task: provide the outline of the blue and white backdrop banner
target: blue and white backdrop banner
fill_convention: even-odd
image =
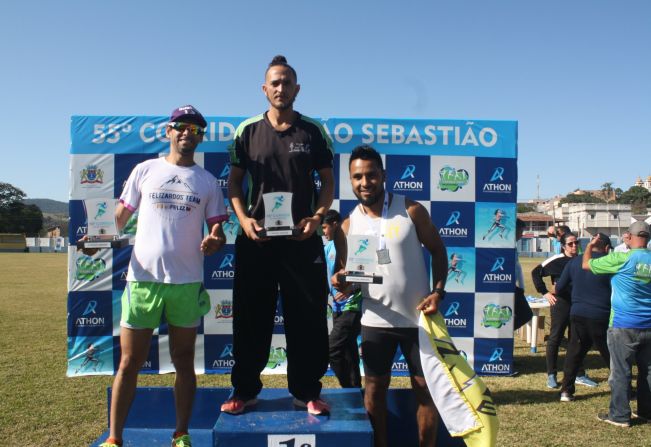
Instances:
[[[446,297],[440,310],[456,345],[479,374],[509,375],[513,370],[513,308],[517,166],[517,121],[497,121],[362,119],[334,118],[321,121],[334,146],[336,190],[333,207],[345,215],[356,205],[347,174],[349,153],[359,144],[370,144],[382,154],[387,172],[386,189],[411,197],[426,206],[447,248],[449,265]],[[121,249],[103,250],[92,257],[76,251],[75,244],[87,232],[87,219],[83,200],[93,198],[117,199],[129,174],[138,162],[166,154],[169,144],[165,136],[166,116],[73,116],[71,124],[70,175],[70,244],[68,256],[68,375],[115,374],[120,356],[119,333],[120,305],[132,245]],[[229,373],[232,366],[232,290],[235,236],[239,230],[237,219],[230,209],[231,216],[225,226],[228,242],[224,249],[204,261],[204,282],[211,298],[212,309],[199,326],[195,366],[198,373]],[[241,117],[208,117],[208,129],[194,160],[215,175],[225,197],[229,170],[227,150]],[[162,373],[174,371],[169,356],[167,324],[163,323],[155,332],[148,358],[142,368],[141,373]],[[264,374],[286,374],[286,354],[282,310],[278,305],[269,360]],[[399,351],[394,358],[393,374],[408,374],[404,358]],[[127,233],[135,234],[136,221],[128,223]],[[423,249],[423,253],[429,265],[429,254]]]

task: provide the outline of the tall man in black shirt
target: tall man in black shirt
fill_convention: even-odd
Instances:
[[[323,414],[329,411],[327,403],[320,399],[321,384],[320,379],[326,371],[328,362],[327,296],[326,267],[322,240],[315,232],[332,202],[334,194],[333,153],[331,142],[320,124],[293,110],[293,103],[300,89],[296,73],[283,56],[276,56],[268,66],[262,88],[269,102],[269,111],[240,123],[230,150],[229,198],[243,230],[235,243],[236,259],[233,298],[234,365],[231,378],[234,389],[230,398],[222,405],[221,410],[233,414],[242,413],[247,406],[255,404],[262,385],[260,374],[268,360],[278,292],[280,288],[284,318],[288,365],[287,371],[289,391],[294,395],[296,405],[305,406],[310,414]],[[271,192],[292,192],[292,216],[301,232],[297,237],[260,238],[261,222],[265,215],[263,194]],[[246,200],[242,184],[246,172],[251,176]],[[316,192],[313,177],[315,170],[321,179],[320,193]]]

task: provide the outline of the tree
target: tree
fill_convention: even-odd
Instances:
[[[604,203],[604,200],[595,196],[591,194],[569,194],[560,200],[560,204],[567,203]]]
[[[23,233],[29,235],[37,235],[41,229],[43,224],[43,215],[40,209],[35,205],[26,205],[22,202],[26,195],[23,191],[8,183],[0,182],[0,233]]]
[[[633,186],[628,190],[622,193],[618,203],[631,204],[631,211],[635,214],[646,214],[646,207],[651,205],[651,193],[646,188],[639,186]]]
[[[517,213],[523,213],[532,212],[536,211],[536,210],[535,206],[529,204],[523,203],[518,203],[517,206]]]
[[[22,202],[26,195],[23,191],[19,189],[8,183],[0,182],[0,210],[4,210],[8,208],[11,204],[18,202]]]
[[[604,196],[607,203],[610,202],[612,194],[613,194],[613,183],[611,182],[607,182],[601,185],[603,196]]]

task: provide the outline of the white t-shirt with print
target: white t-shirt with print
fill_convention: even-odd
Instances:
[[[215,177],[203,168],[197,165],[189,167],[178,166],[170,163],[163,158],[148,160],[137,165],[131,173],[125,185],[119,201],[131,211],[139,210],[135,244],[131,257],[126,281],[144,281],[177,284],[203,282],[203,262],[204,256],[200,249],[203,234],[204,222],[211,224],[227,219],[223,196]]]

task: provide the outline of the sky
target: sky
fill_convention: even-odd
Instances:
[[[175,106],[191,103],[207,116],[255,116],[267,108],[261,89],[265,67],[274,55],[283,53],[298,72],[301,91],[294,108],[312,117],[501,120],[518,120],[518,201],[569,193],[577,188],[598,189],[607,181],[626,191],[638,177],[651,176],[651,2],[647,0],[511,1],[397,1],[368,0],[315,2],[307,0],[261,1],[66,1],[4,2],[0,16],[0,146],[3,156],[0,179],[20,188],[30,197],[68,201],[70,126],[71,115],[168,115]]]

